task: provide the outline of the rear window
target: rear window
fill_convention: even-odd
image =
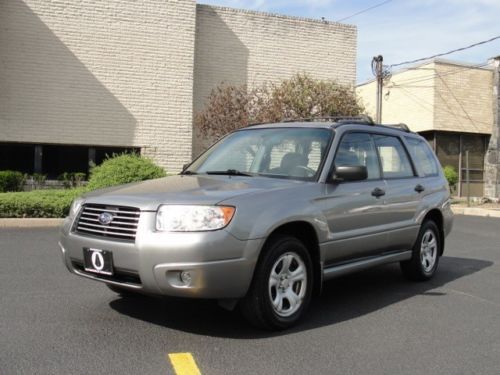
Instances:
[[[410,153],[415,162],[415,164],[422,173],[426,176],[434,176],[438,174],[438,167],[433,153],[426,141],[408,137],[406,137],[406,141],[409,147]]]

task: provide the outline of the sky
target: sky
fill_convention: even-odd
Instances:
[[[384,4],[341,22],[356,25],[358,30],[357,71],[357,82],[361,83],[373,78],[370,66],[373,56],[383,55],[385,64],[389,65],[434,55],[480,42],[500,35],[500,0],[387,0],[301,0],[202,0],[201,3],[319,19],[323,17],[329,21],[336,21],[381,3]],[[489,43],[443,57],[444,59],[475,64],[485,63],[489,58],[500,55],[500,38]]]

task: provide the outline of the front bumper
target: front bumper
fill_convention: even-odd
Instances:
[[[226,298],[239,298],[245,295],[249,287],[262,243],[261,239],[241,241],[224,230],[208,232],[174,233],[154,231],[155,212],[142,212],[139,222],[135,242],[113,240],[103,237],[82,235],[71,231],[73,218],[67,218],[61,229],[60,247],[64,262],[69,271],[80,276],[150,294],[184,297],[225,299]],[[113,253],[114,276],[108,276],[86,272],[83,268],[83,251],[85,247],[107,250]],[[191,274],[191,281],[187,284],[181,281],[180,274],[183,270]]]

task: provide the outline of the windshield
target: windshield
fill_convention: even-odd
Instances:
[[[247,129],[235,132],[224,138],[197,159],[184,173],[189,174],[222,174],[250,176],[258,175],[262,176],[306,180],[316,180],[333,133],[330,129],[310,128],[262,128],[260,129]]]

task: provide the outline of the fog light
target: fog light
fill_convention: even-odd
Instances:
[[[186,285],[189,285],[191,283],[192,279],[191,275],[189,271],[182,271],[180,274],[180,278],[182,282]]]

